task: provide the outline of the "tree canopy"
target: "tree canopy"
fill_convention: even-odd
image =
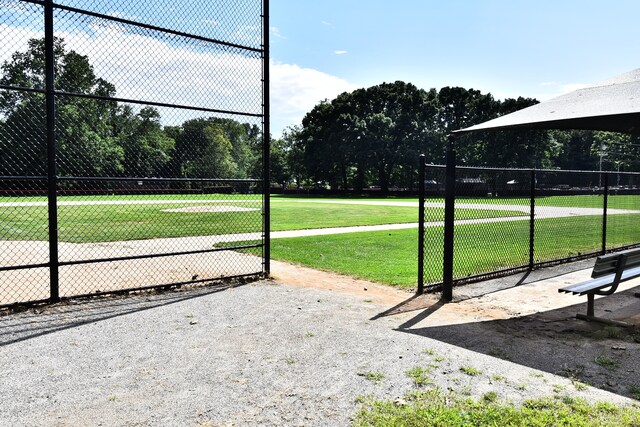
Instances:
[[[536,104],[536,99],[519,97],[515,99],[495,100],[491,94],[459,87],[445,87],[439,90],[422,90],[409,83],[397,81],[341,94],[332,101],[322,101],[306,114],[300,127],[291,129],[285,137],[285,152],[280,158],[296,159],[297,165],[288,164],[288,170],[298,169],[289,176],[299,182],[326,183],[335,188],[360,190],[364,187],[374,185],[386,190],[393,187],[410,188],[415,186],[418,153],[424,153],[428,162],[439,164],[444,163],[448,134],[455,130],[473,125]],[[456,139],[457,164],[473,166],[543,168],[598,169],[601,146],[606,152],[605,167],[616,170],[637,167],[636,156],[623,156],[623,152],[634,145],[628,136],[603,132],[524,130],[517,131],[487,132],[464,135]]]
[[[56,96],[56,138],[59,176],[149,177],[246,178],[261,170],[254,166],[261,153],[261,134],[257,126],[217,117],[191,119],[177,126],[162,126],[159,110],[151,106],[141,107],[118,103],[110,99],[116,95],[115,85],[96,75],[88,57],[66,48],[64,41],[58,37],[54,41],[55,63],[55,89],[60,93],[70,93]],[[1,67],[0,84],[18,89],[0,91],[0,175],[29,176],[46,175],[47,155],[45,120],[45,98],[42,93],[19,89],[45,89],[44,39],[29,40],[26,52],[16,52]],[[91,95],[96,97],[78,97],[70,94]]]

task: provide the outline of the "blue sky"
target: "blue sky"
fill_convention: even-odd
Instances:
[[[638,43],[640,39],[640,0],[271,0],[271,127],[273,136],[278,138],[287,126],[300,124],[304,115],[323,99],[332,99],[340,93],[385,82],[403,80],[424,89],[458,86],[489,92],[499,99],[522,96],[544,100],[640,67]],[[78,20],[76,14],[57,14],[56,30],[70,48],[89,57],[97,75],[114,83],[122,97],[257,113],[261,112],[260,61],[258,55],[248,59],[230,52],[200,48],[195,44],[93,19]],[[86,0],[65,0],[64,4],[90,8],[108,14],[213,37],[231,37],[234,41],[259,47],[259,0],[237,0],[244,15],[237,15],[238,9],[225,7],[227,0],[154,0],[97,2]],[[5,0],[0,12],[0,63],[9,59],[12,52],[26,49],[27,39],[42,37],[42,6],[13,0]],[[177,124],[201,112],[161,110],[164,124]]]
[[[457,86],[490,92],[497,98],[524,96],[544,100],[640,67],[638,43],[640,39],[640,1],[634,0],[436,0],[356,0],[271,0],[271,51],[274,79],[272,86],[272,129],[275,137],[287,125],[299,124],[305,112],[322,99],[335,97],[339,92],[396,80],[410,82],[424,89]]]

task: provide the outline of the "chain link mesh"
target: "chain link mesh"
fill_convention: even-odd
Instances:
[[[262,41],[262,0],[217,0],[205,2],[123,1],[91,2],[68,0],[55,3],[53,14],[53,89],[47,93],[46,82],[44,1],[0,1],[0,220],[0,306],[53,299],[52,288],[62,297],[210,281],[216,279],[264,274],[264,221],[262,153],[264,128],[263,70],[266,57]],[[53,93],[56,176],[56,191],[50,194],[48,177],[47,94]],[[53,223],[49,217],[49,205],[55,199],[57,215]],[[50,256],[51,242],[56,242],[57,260]],[[59,272],[59,281],[52,280],[52,268]],[[52,224],[57,225],[57,233],[50,234]]]
[[[455,208],[453,273],[454,285],[506,275],[531,268],[586,258],[608,251],[614,251],[639,245],[640,238],[640,174],[627,173],[501,169],[458,167],[455,173]],[[426,166],[425,239],[424,280],[427,289],[440,287],[443,280],[444,204],[446,175],[444,166]]]

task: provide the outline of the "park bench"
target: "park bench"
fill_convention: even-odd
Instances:
[[[594,301],[595,295],[610,295],[614,293],[621,282],[635,278],[640,277],[640,249],[633,249],[615,253],[608,254],[597,257],[593,269],[590,280],[564,287],[559,289],[558,292],[570,293],[581,296],[586,294],[588,298],[587,311],[586,316],[578,313],[577,318],[585,320],[605,321],[607,323],[623,323],[619,322],[609,321],[596,317],[594,313]],[[636,293],[635,296],[640,298],[640,293]]]

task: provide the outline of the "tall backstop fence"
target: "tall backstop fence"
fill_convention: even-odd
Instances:
[[[555,264],[573,261],[640,245],[640,173],[456,167],[452,152],[447,165],[437,166],[421,163],[420,211],[423,219],[420,223],[418,291],[442,288],[444,298],[450,300],[454,286],[508,275]]]
[[[0,305],[54,301],[69,297],[206,282],[227,278],[259,277],[269,272],[269,130],[269,79],[268,0],[156,1],[3,0],[0,17],[0,256]]]

